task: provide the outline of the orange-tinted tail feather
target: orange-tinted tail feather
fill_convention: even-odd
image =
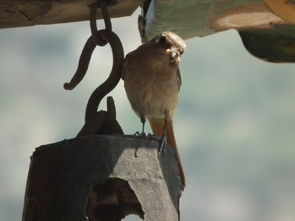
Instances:
[[[175,149],[178,164],[179,172],[179,173],[183,187],[185,187],[185,177],[183,168],[181,162],[177,147],[176,141],[173,128],[173,122],[171,118],[167,120],[167,131],[166,135],[167,141],[168,144]],[[160,118],[150,118],[149,121],[151,127],[154,135],[161,137],[165,136],[164,135],[165,120]]]

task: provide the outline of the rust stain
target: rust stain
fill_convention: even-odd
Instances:
[[[266,3],[269,8],[277,15],[286,21],[291,23],[294,24],[295,24],[295,1],[293,0],[265,0]]]
[[[271,28],[272,25],[277,24],[286,24],[286,22],[276,15],[272,13],[270,9],[263,3],[254,3],[243,6],[235,7],[227,10],[223,13],[217,16],[213,16],[210,20],[210,26],[213,30],[218,31],[222,31],[230,29],[236,29],[240,30],[247,29],[266,29]]]

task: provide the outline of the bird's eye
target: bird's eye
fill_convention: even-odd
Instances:
[[[182,55],[184,51],[179,51],[180,55]]]
[[[159,40],[159,41],[161,44],[165,44],[167,41],[166,37],[165,36],[161,36]]]

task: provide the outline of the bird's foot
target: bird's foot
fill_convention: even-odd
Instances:
[[[148,134],[147,136],[145,132],[141,132],[141,133],[137,131],[134,135],[137,136],[145,138],[149,137],[148,136]]]
[[[167,145],[167,140],[166,136],[163,136],[161,141],[159,149],[158,154],[164,154],[165,153],[166,143]]]
[[[150,133],[147,134],[147,139],[152,139],[156,138],[156,136]]]

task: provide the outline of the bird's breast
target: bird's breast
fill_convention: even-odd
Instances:
[[[172,115],[175,109],[178,100],[179,84],[178,85],[179,80],[177,74],[177,68],[174,68],[169,65],[169,58],[163,54],[159,53],[136,54],[136,53],[128,57],[128,67],[125,73],[124,84],[128,98],[133,108],[138,115],[142,115],[147,118],[152,117],[163,117],[166,110]]]

